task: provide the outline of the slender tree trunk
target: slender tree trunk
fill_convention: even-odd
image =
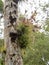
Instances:
[[[18,43],[16,41],[17,37],[17,33],[15,29],[15,28],[17,24],[18,10],[17,12],[18,8],[17,5],[18,7],[18,0],[5,0],[4,7],[4,18],[5,20],[4,25],[5,29],[4,27],[4,34],[5,32],[4,37],[6,48],[6,52],[5,65],[23,65],[22,58],[20,53],[20,49]]]

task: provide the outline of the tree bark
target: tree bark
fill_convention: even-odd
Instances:
[[[6,54],[5,61],[5,65],[23,65],[22,56],[21,58],[20,48],[16,40],[17,38],[17,31],[15,29],[17,25],[18,11],[18,0],[5,0],[4,7],[4,20],[5,18],[4,25],[4,37],[6,48]]]

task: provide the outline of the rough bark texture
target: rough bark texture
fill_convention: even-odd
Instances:
[[[17,12],[18,8],[17,5],[18,7],[18,0],[5,0],[4,7],[4,16],[5,20],[4,25],[5,27],[4,32],[5,30],[4,34],[5,32],[4,37],[5,37],[4,40],[5,38],[6,51],[5,65],[23,65],[22,58],[20,53],[20,49],[18,43],[16,42],[17,36],[17,30],[16,32],[15,28],[17,24],[17,20],[18,14],[17,15],[18,11]]]

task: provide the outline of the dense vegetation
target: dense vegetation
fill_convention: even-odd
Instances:
[[[25,54],[23,56],[24,61],[24,65],[46,65],[49,60],[49,37],[44,35],[45,34],[35,33],[34,43],[30,44],[29,45],[25,50]]]

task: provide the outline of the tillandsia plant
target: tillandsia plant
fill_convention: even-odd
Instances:
[[[33,42],[33,33],[32,28],[33,30],[33,24],[28,20],[23,20],[25,21],[20,21],[18,26],[17,27],[17,31],[18,37],[17,41],[20,46],[20,48],[26,48],[28,44]]]

